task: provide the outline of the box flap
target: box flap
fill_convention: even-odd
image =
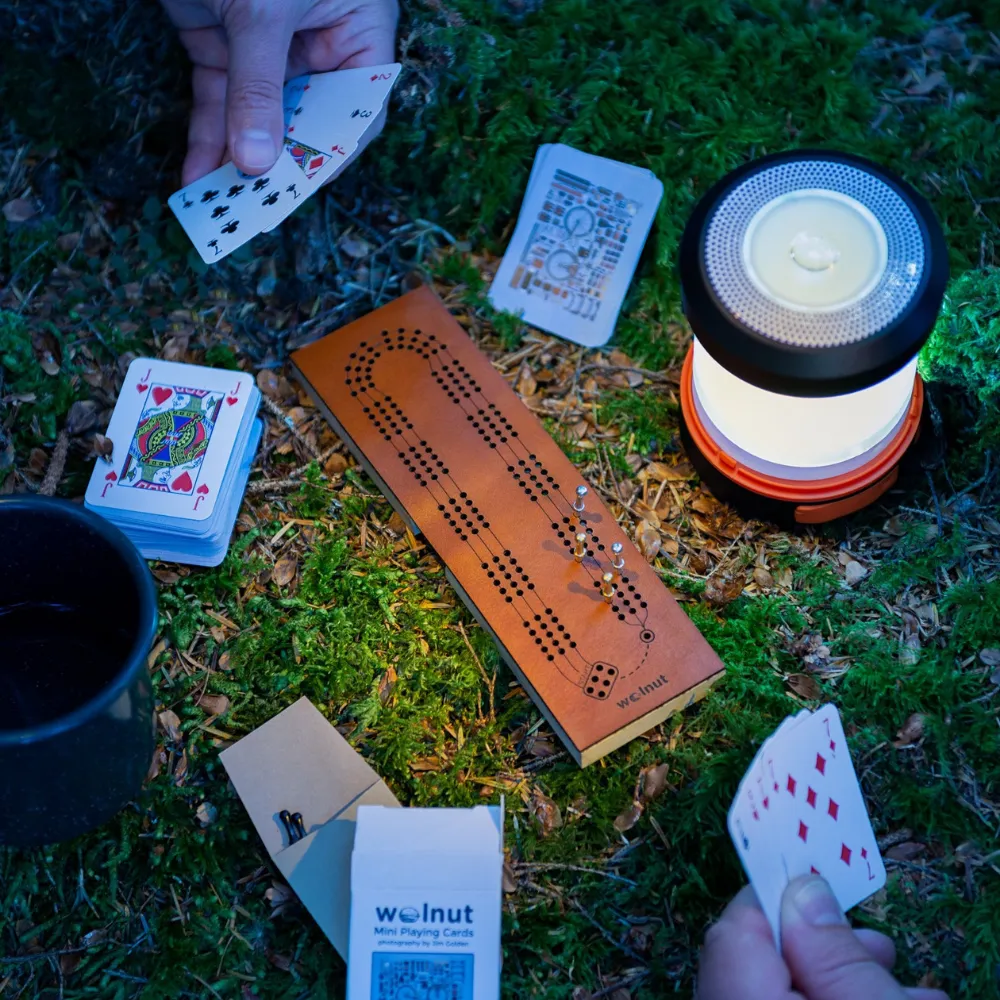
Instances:
[[[355,816],[359,805],[398,806],[395,797],[382,781],[378,781],[336,817],[308,835],[275,855],[276,864],[303,904],[343,958],[347,961],[351,886],[351,856],[355,838]]]
[[[377,774],[312,704],[303,698],[221,753],[220,757],[266,848],[273,858],[287,846],[287,836],[278,816],[282,810],[301,813],[306,832],[313,832],[338,815],[380,780]]]

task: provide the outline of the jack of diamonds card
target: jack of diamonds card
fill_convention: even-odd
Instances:
[[[97,463],[86,493],[87,506],[141,515],[164,516],[201,521],[211,515],[254,388],[251,377],[244,373],[139,358],[130,364],[107,434],[113,443],[112,464]]]

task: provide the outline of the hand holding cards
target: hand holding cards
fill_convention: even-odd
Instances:
[[[106,434],[114,446],[109,464],[98,459],[86,492],[85,505],[119,526],[145,557],[209,566],[217,565],[223,560],[263,427],[256,416],[261,396],[250,374],[139,357],[130,364]]]
[[[230,162],[171,196],[167,202],[206,264],[220,260],[261,232],[274,228],[308,197],[340,172],[378,119],[386,99],[399,74],[398,64],[302,76],[287,83],[284,90],[285,136],[282,151],[272,169],[259,176],[244,175]]]
[[[522,314],[525,322],[585,346],[600,346],[609,340],[662,194],[662,184],[650,171],[588,154],[564,145],[542,145],[536,156],[515,231],[488,295],[495,308]]]
[[[834,705],[825,705],[813,714],[807,710],[785,720],[761,748],[745,774],[729,812],[728,828],[742,863],[780,947],[779,917],[782,894],[790,879],[810,873],[820,874],[830,885],[844,911],[862,901],[883,886],[887,877],[852,763],[838,711]]]

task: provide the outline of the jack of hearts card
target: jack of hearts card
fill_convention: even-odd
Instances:
[[[94,507],[157,517],[172,517],[200,521],[210,518],[254,388],[252,377],[244,373],[140,358],[130,364],[107,434],[114,445],[110,465],[98,462],[87,490],[86,503]]]

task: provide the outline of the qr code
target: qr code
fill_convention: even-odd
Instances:
[[[473,955],[438,955],[377,953],[373,957],[371,1000],[473,1000]]]

